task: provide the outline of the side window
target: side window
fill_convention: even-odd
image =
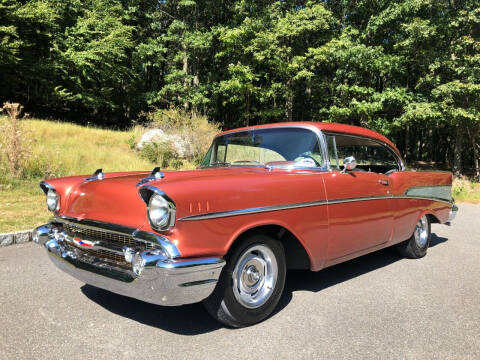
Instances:
[[[380,173],[388,173],[392,171],[399,171],[399,165],[393,152],[384,145],[371,139],[362,137],[334,134],[327,134],[327,141],[331,166],[338,169],[343,167],[343,159],[349,156],[354,156],[357,163],[356,171],[364,171]]]

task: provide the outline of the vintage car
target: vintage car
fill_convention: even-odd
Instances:
[[[387,138],[371,130],[342,124],[295,122],[256,126],[227,131],[216,136],[199,169],[192,171],[168,171],[104,173],[100,169],[90,176],[72,176],[44,181],[39,185],[46,195],[47,208],[55,215],[49,224],[38,227],[34,233],[34,241],[45,245],[50,258],[57,267],[87,284],[158,305],[180,305],[203,301],[208,312],[217,320],[231,327],[248,326],[264,319],[272,313],[282,294],[287,269],[308,269],[315,271],[393,245],[407,258],[421,258],[426,254],[431,235],[431,223],[450,223],[457,211],[451,195],[452,174],[447,172],[420,172],[406,170],[399,151]]]

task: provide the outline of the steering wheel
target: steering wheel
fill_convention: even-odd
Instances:
[[[320,167],[320,165],[316,159],[307,153],[301,153],[294,161],[295,163],[299,161],[303,158],[304,159],[308,159],[312,160],[315,164],[315,166]]]
[[[398,169],[392,169],[388,171],[384,174],[388,176],[389,175],[393,173],[398,171]]]

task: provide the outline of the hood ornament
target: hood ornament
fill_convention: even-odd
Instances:
[[[105,177],[104,173],[103,173],[101,168],[95,171],[93,175],[85,179],[87,181],[99,180],[103,180]]]
[[[137,187],[145,184],[151,181],[158,180],[159,180],[165,177],[164,173],[162,172],[160,172],[160,167],[155,167],[152,171],[149,176],[142,179],[136,184]]]

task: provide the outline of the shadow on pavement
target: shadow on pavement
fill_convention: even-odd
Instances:
[[[84,285],[80,289],[88,298],[113,313],[147,325],[182,335],[194,335],[206,333],[217,330],[223,326],[210,317],[201,303],[174,307],[163,307],[143,302],[135,299],[122,296],[88,285]],[[327,288],[389,265],[402,259],[393,248],[388,248],[327,268],[318,272],[313,272],[306,270],[290,270],[287,274],[285,289],[279,304],[274,312],[273,316],[287,306],[291,301],[293,292],[299,290],[318,292]],[[432,233],[430,247],[446,242],[447,238],[439,237]]]
[[[206,311],[201,303],[181,306],[169,307],[159,306],[155,305],[131,298],[122,296],[90,285],[83,285],[81,290],[88,298],[113,313],[133,320],[140,323],[182,335],[194,335],[206,333],[219,329],[222,325],[213,320]]]
[[[429,247],[433,247],[437,245],[445,242],[449,240],[448,239],[443,237],[439,237],[434,233],[432,233]]]

